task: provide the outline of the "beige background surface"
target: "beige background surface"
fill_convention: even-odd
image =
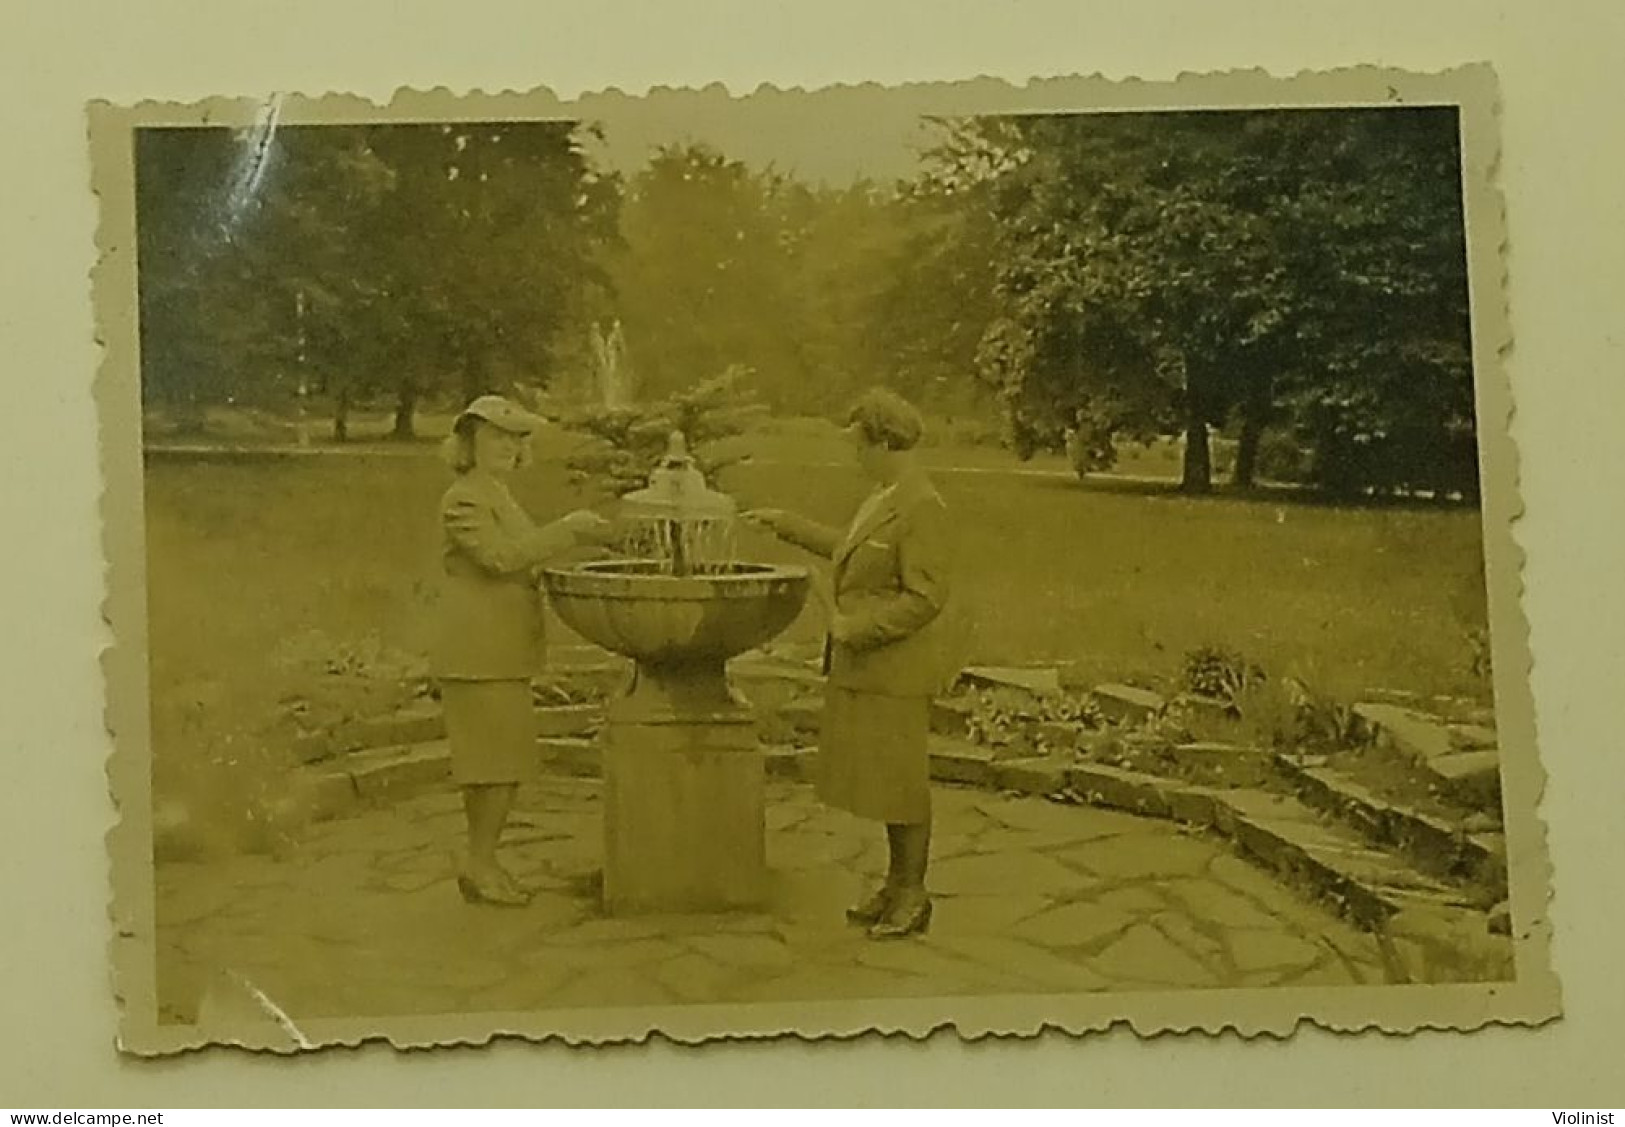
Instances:
[[[8,399],[0,428],[5,532],[0,707],[6,770],[0,838],[6,910],[0,922],[5,1014],[0,1103],[55,1107],[113,1106],[684,1103],[1502,1103],[1575,1107],[1625,1104],[1625,1081],[1614,1078],[1625,1011],[1625,879],[1608,856],[1625,843],[1625,768],[1615,737],[1625,590],[1609,585],[1625,539],[1611,502],[1622,464],[1610,440],[1625,420],[1620,327],[1624,226],[1619,219],[1618,45],[1625,40],[1625,10],[1614,0],[1526,3],[1139,2],[1127,13],[1114,3],[667,3],[261,4],[164,2],[8,4],[0,16],[0,80],[7,172],[0,211],[0,347]],[[111,1050],[113,1015],[105,975],[106,864],[100,836],[113,817],[103,789],[97,606],[101,587],[88,285],[95,203],[88,194],[82,103],[337,88],[384,99],[397,87],[627,89],[724,81],[734,88],[1090,72],[1151,77],[1255,65],[1277,73],[1362,63],[1425,69],[1488,58],[1501,73],[1515,348],[1511,361],[1528,510],[1517,532],[1526,550],[1538,720],[1551,783],[1545,809],[1556,873],[1556,952],[1570,1017],[1548,1029],[1350,1039],[1304,1030],[1288,1042],[1243,1045],[1234,1037],[1048,1039],[1037,1044],[883,1043],[634,1048],[585,1053],[526,1045],[401,1056],[380,1048],[287,1061],[222,1051],[158,1064],[120,1061]]]

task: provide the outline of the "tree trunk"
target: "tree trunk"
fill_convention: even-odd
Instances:
[[[1196,411],[1192,409],[1187,418],[1181,491],[1193,494],[1204,494],[1212,491],[1212,464],[1207,421]]]
[[[178,398],[174,406],[173,423],[176,434],[187,436],[200,436],[207,430],[205,409],[194,395],[188,394]]]
[[[1268,355],[1255,359],[1241,405],[1242,418],[1233,477],[1233,486],[1243,490],[1250,489],[1255,485],[1261,439],[1272,410],[1274,378],[1267,366],[1275,362]]]
[[[488,386],[487,359],[483,350],[464,343],[465,348],[461,379],[463,400],[465,404],[482,395],[491,393],[492,389]]]
[[[341,386],[336,396],[333,420],[333,437],[336,442],[347,442],[349,438],[348,423],[350,408],[350,394],[347,386]]]
[[[1232,479],[1233,486],[1241,490],[1248,490],[1255,486],[1259,447],[1264,427],[1262,413],[1249,409],[1244,415],[1239,436]]]
[[[391,439],[406,441],[415,440],[415,413],[419,397],[416,387],[410,384],[402,384],[398,389]]]
[[[182,369],[182,375],[167,390],[166,400],[172,428],[177,435],[196,436],[205,432],[207,422],[202,393],[202,381],[189,369]]]

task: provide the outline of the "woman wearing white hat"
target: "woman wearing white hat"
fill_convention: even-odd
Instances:
[[[445,449],[457,477],[441,501],[444,579],[432,666],[440,684],[454,779],[462,790],[468,828],[468,852],[457,885],[468,902],[519,907],[530,895],[499,864],[495,853],[518,787],[536,760],[536,726],[530,681],[544,660],[543,621],[538,572],[549,560],[577,546],[607,544],[612,533],[610,522],[585,509],[543,526],[535,524],[507,490],[506,479],[528,459],[530,437],[541,421],[504,397],[478,397],[457,417]]]

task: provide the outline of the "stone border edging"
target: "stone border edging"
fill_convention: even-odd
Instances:
[[[1419,867],[1442,879],[1466,878],[1495,890],[1503,900],[1506,896],[1508,875],[1503,834],[1496,832],[1466,833],[1438,818],[1381,797],[1331,769],[1303,765],[1286,756],[1277,756],[1278,771],[1295,786],[1300,797],[1309,805],[1340,818],[1364,832],[1371,841],[1395,847]]]
[[[1504,902],[1486,919],[1484,908],[1447,883],[1464,875],[1505,896],[1506,863],[1493,834],[1462,835],[1446,823],[1379,798],[1337,775],[1278,756],[1269,757],[1296,797],[1253,786],[1213,787],[1066,757],[1017,755],[965,740],[971,705],[960,699],[933,700],[930,773],[934,782],[963,785],[1177,821],[1223,838],[1248,859],[1378,937],[1389,957],[1389,981],[1434,981],[1429,968],[1489,967],[1510,974],[1510,947],[1488,932],[1505,930]],[[420,708],[362,724],[368,736],[386,745],[347,753],[337,761],[303,768],[293,797],[316,821],[335,818],[450,782],[449,752],[439,711]],[[587,778],[601,777],[601,753],[593,734],[603,715],[601,705],[538,706],[540,766],[549,774]],[[765,771],[773,778],[812,782],[816,752],[810,748],[768,743],[763,748]],[[792,696],[765,705],[793,734],[816,736],[819,709]],[[751,680],[821,681],[818,675],[770,661],[748,674]],[[1132,714],[1146,710],[1150,702],[1136,698],[1121,701]],[[1408,865],[1386,851],[1398,850]]]
[[[1381,702],[1364,702],[1354,705],[1351,710],[1378,745],[1394,750],[1430,776],[1443,792],[1466,805],[1484,809],[1501,809],[1502,799],[1496,731],[1479,723],[1453,722],[1410,705]]]
[[[1281,876],[1294,880],[1332,903],[1363,928],[1376,931],[1397,914],[1424,905],[1471,908],[1471,904],[1443,884],[1419,878],[1407,868],[1386,860],[1352,831],[1328,826],[1311,807],[1287,796],[1251,788],[1217,789],[1095,763],[1067,763],[1048,757],[1001,758],[991,749],[934,735],[929,757],[934,782],[974,786],[1023,796],[1084,803],[1137,815],[1168,819],[1215,832]],[[443,740],[353,753],[340,768],[305,773],[304,791],[318,820],[325,820],[450,782],[450,751]],[[571,736],[547,736],[537,741],[540,764],[545,773],[593,779],[601,774],[601,752],[594,739]],[[768,776],[808,783],[814,776],[815,750],[775,745],[763,751]]]

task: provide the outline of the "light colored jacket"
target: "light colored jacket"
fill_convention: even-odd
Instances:
[[[832,685],[893,696],[929,696],[947,687],[960,672],[964,620],[950,600],[953,540],[946,504],[924,473],[914,469],[905,474],[885,497],[844,533],[800,516],[788,516],[779,531],[785,539],[832,561],[836,609],[853,623],[852,635],[845,643],[826,639],[826,670]]]
[[[576,538],[559,522],[538,528],[497,478],[473,470],[459,477],[445,493],[441,504],[443,577],[431,663],[435,676],[450,680],[528,679],[541,670],[545,654],[543,604],[538,585],[540,568],[549,560],[574,546]]]

